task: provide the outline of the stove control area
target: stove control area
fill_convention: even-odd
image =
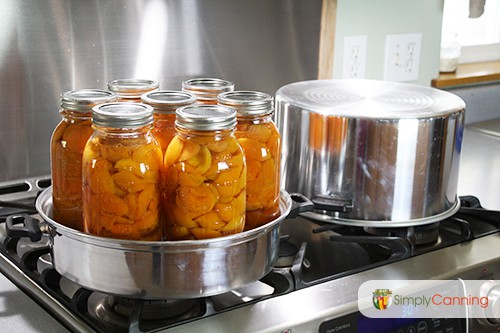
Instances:
[[[484,326],[497,326],[500,331],[500,284],[493,282],[495,281],[490,280],[483,283],[480,289],[480,296],[488,298],[489,302],[492,306],[488,308],[488,312],[484,312],[484,316],[486,319],[477,320]]]
[[[330,320],[322,323],[319,328],[319,333],[358,333],[362,332],[383,333],[441,333],[445,332],[450,333],[459,333],[466,332],[466,324],[464,319],[448,318],[450,319],[434,319],[424,318],[420,319],[410,318],[385,319],[377,318],[368,318],[358,312],[343,317]]]

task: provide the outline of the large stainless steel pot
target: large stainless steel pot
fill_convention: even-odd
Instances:
[[[408,84],[368,80],[318,80],[293,83],[280,88],[276,94],[276,121],[283,139],[282,184],[287,191],[302,193],[316,203],[317,212],[305,213],[309,217],[343,224],[378,227],[398,227],[431,223],[450,216],[458,210],[457,185],[458,171],[464,122],[465,103],[458,97],[450,93],[431,88]]]
[[[52,249],[52,261],[56,270],[62,275],[82,286],[95,290],[126,297],[148,299],[174,299],[191,298],[214,295],[238,288],[258,280],[269,273],[278,256],[279,230],[281,223],[286,217],[295,215],[313,204],[293,201],[288,193],[282,191],[280,195],[280,217],[258,228],[230,236],[206,240],[186,241],[161,241],[155,242],[122,240],[98,237],[80,232],[62,225],[52,219],[52,194],[49,186],[36,200],[36,209],[45,221]],[[31,230],[31,236],[38,225],[31,220],[29,215],[24,215],[20,222],[14,216],[9,223],[14,231]]]

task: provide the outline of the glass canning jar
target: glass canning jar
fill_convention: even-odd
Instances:
[[[137,103],[107,103],[94,107],[92,117],[94,132],[85,146],[82,163],[84,232],[105,237],[138,240],[162,240],[162,228],[160,220],[160,208],[162,155],[161,148],[151,133],[153,118],[153,110],[151,106]]]
[[[148,92],[158,90],[159,86],[158,82],[154,80],[142,79],[129,78],[125,79],[117,79],[107,82],[108,90],[116,93],[118,97],[118,101],[123,102],[133,102],[137,103],[141,102],[141,95]]]
[[[236,109],[237,113],[237,128],[235,134],[244,150],[247,164],[246,221],[245,230],[253,229],[277,218],[280,214],[279,203],[280,181],[280,170],[281,142],[280,135],[276,126],[272,119],[274,108],[273,98],[269,95],[261,92],[251,91],[236,91],[220,94],[218,98],[218,104]]]
[[[202,105],[179,108],[176,112],[176,134],[168,146],[164,161],[164,184],[163,199],[166,227],[166,239],[171,240],[201,239],[212,238],[243,232],[245,219],[246,177],[246,166],[243,150],[234,135],[236,120],[236,110],[220,106]]]
[[[196,101],[196,97],[194,95],[187,92],[167,90],[163,90],[159,91],[155,91],[143,94],[141,98],[143,103],[147,104],[153,107],[154,111],[154,121],[152,133],[161,146],[163,154],[165,152],[167,147],[176,132],[174,123],[176,115],[175,114],[176,109],[185,106],[194,105]]]
[[[60,114],[62,119],[53,131],[50,144],[53,208],[53,216],[54,220],[64,225],[77,230],[83,231],[82,202],[82,183],[81,164],[84,146],[93,132],[91,121],[92,109],[95,105],[116,100],[116,94],[108,91],[91,89],[79,89],[65,92],[61,94]]]
[[[217,97],[220,93],[232,91],[234,90],[234,84],[229,81],[217,78],[194,78],[184,81],[182,84],[182,90],[194,94],[197,98],[197,104],[202,105],[208,104],[209,105],[217,105]]]

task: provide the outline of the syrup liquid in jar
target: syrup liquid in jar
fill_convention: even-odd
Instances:
[[[92,89],[81,89],[61,93],[61,105],[60,112],[62,119],[53,132],[50,145],[53,207],[53,219],[61,224],[80,231],[83,231],[82,200],[82,157],[85,144],[93,132],[91,125],[92,108],[97,104],[115,101],[117,97],[114,93],[108,91]]]
[[[155,91],[144,94],[141,98],[143,103],[147,104],[153,107],[154,111],[154,123],[152,132],[162,149],[164,154],[168,146],[168,145],[176,133],[174,121],[176,117],[175,113],[176,109],[185,106],[194,105],[196,101],[196,97],[188,92],[165,90]]]
[[[281,140],[280,135],[272,117],[274,110],[273,99],[269,94],[253,91],[235,91],[220,94],[217,101],[221,105],[234,108],[237,112],[237,129],[235,134],[245,153],[247,165],[246,220],[245,229],[249,230],[265,224],[279,217],[280,172]]]
[[[195,78],[184,81],[182,84],[182,91],[185,91],[191,93],[197,97],[197,104],[202,105],[217,105],[217,96],[222,93],[232,91],[234,90],[234,84],[229,81],[217,78]]]
[[[116,93],[118,97],[118,102],[125,102],[140,103],[142,95],[148,92],[158,90],[159,86],[158,82],[154,80],[142,79],[129,78],[125,79],[117,79],[107,82],[108,90]]]
[[[84,232],[104,237],[137,240],[161,240],[163,231],[160,216],[162,152],[160,146],[151,133],[153,121],[153,110],[151,106],[137,103],[108,103],[94,107],[92,120],[94,132],[85,146],[82,163]]]
[[[166,240],[181,240],[214,238],[238,233],[244,230],[245,218],[246,183],[246,163],[242,148],[234,135],[236,120],[236,110],[220,106],[203,105],[179,108],[176,112],[176,134],[168,146],[165,156],[163,173],[164,179],[163,201],[165,216]]]

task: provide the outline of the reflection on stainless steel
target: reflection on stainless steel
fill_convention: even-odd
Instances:
[[[495,119],[497,120],[491,120],[470,124],[468,127],[473,130],[477,131],[494,136],[500,138],[500,119]]]
[[[180,90],[182,81],[194,77],[219,77],[233,81],[240,90],[258,90],[272,94],[281,86],[289,82],[317,78],[318,62],[321,1],[273,1],[261,0],[246,2],[223,0],[204,1],[198,0],[175,1],[171,0],[80,1],[74,0],[33,1],[2,0],[0,55],[0,96],[2,103],[0,130],[0,181],[10,180],[49,174],[49,136],[59,120],[59,94],[64,91],[86,88],[106,89],[106,81],[118,78],[141,78],[158,80],[162,89]]]
[[[458,209],[457,183],[464,118],[464,102],[456,96],[429,88],[365,80],[350,81],[342,80],[297,82],[283,87],[277,92],[276,118],[283,140],[283,162],[282,169],[283,187],[291,192],[299,192],[312,199],[320,197],[325,201],[332,200],[339,204],[352,205],[347,212],[329,214],[337,222],[345,222],[358,225],[387,226],[415,225],[435,222],[452,214]],[[315,217],[316,213],[306,213],[310,217]]]
[[[50,227],[51,243],[54,267],[61,275],[78,284],[91,289],[126,297],[148,299],[163,299],[167,298],[182,299],[216,295],[242,287],[261,278],[270,272],[278,257],[279,233],[280,226],[291,210],[292,201],[288,193],[281,191],[280,204],[281,215],[274,220],[260,227],[234,235],[206,240],[153,242],[123,240],[99,237],[82,233],[59,224],[51,219],[52,211],[52,196],[51,187],[39,194],[36,204],[37,210]],[[116,276],[120,276],[120,283],[116,283]]]
[[[493,210],[500,210],[500,138],[482,133],[467,127],[464,133],[462,157],[460,165],[458,188],[459,195],[476,195],[481,201],[483,207]]]

